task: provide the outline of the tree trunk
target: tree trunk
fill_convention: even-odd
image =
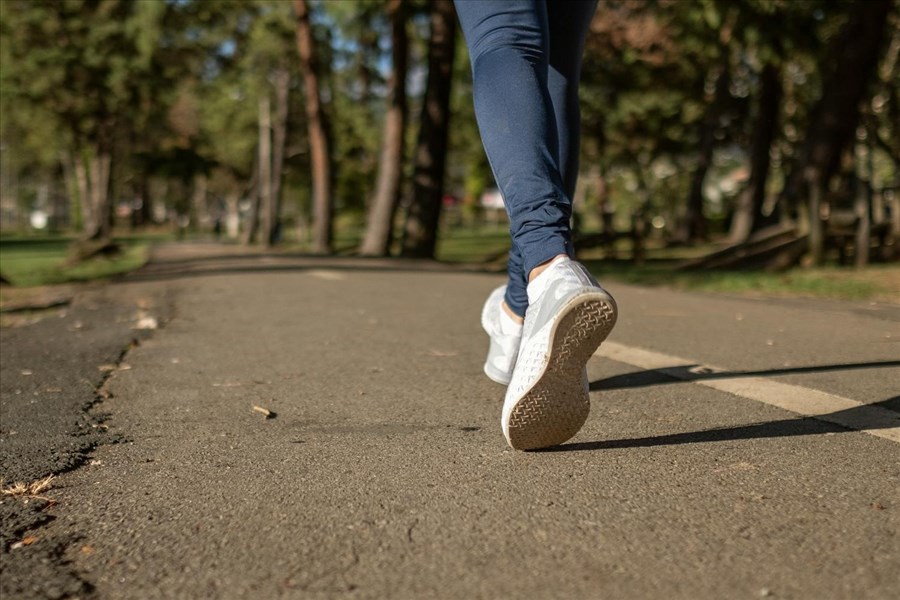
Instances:
[[[205,233],[211,231],[211,217],[207,201],[208,177],[202,173],[196,173],[193,181],[192,202],[192,210],[195,216],[198,230]]]
[[[780,71],[770,62],[764,68],[761,75],[762,83],[759,98],[758,112],[751,145],[750,168],[750,176],[747,186],[740,195],[731,224],[729,241],[733,243],[743,243],[748,239],[751,233],[777,221],[777,214],[765,215],[763,209],[765,199],[766,185],[770,164],[770,150],[777,130],[779,105],[781,100],[781,92]]]
[[[857,183],[856,192],[854,200],[854,210],[857,221],[856,223],[855,242],[855,266],[858,268],[864,268],[869,262],[869,257],[871,241],[871,226],[870,211],[872,190],[871,182],[857,179]]]
[[[250,201],[250,207],[245,222],[245,229],[243,233],[242,243],[246,245],[254,244],[259,227],[260,200],[259,187],[258,165],[254,165],[253,177],[247,188]]]
[[[76,176],[77,162],[72,155],[62,152],[60,154],[60,162],[62,166],[65,184],[66,193],[69,198],[69,223],[75,229],[83,229],[84,218],[83,207],[85,193],[82,189],[80,178]]]
[[[684,243],[700,241],[707,237],[707,224],[704,212],[703,201],[703,184],[707,173],[711,164],[716,143],[715,136],[723,104],[728,96],[728,90],[730,77],[727,69],[723,67],[716,80],[714,96],[708,108],[703,122],[698,152],[698,164],[692,176],[686,212],[681,221],[676,236],[677,240]]]
[[[434,258],[435,254],[442,203],[450,118],[449,106],[456,35],[456,17],[452,0],[431,0],[431,33],[428,52],[428,74],[415,157],[414,188],[413,197],[406,220],[401,253],[405,256]]]
[[[281,196],[283,167],[284,167],[289,102],[290,72],[286,69],[278,69],[275,74],[275,117],[273,125],[272,172],[271,194],[273,205],[273,228],[270,240],[271,245],[277,243],[280,237],[281,210],[282,200]]]
[[[597,206],[599,211],[602,226],[601,229],[605,239],[604,245],[605,259],[617,259],[615,221],[615,207],[610,197],[609,188],[605,175],[598,165],[595,165],[590,168],[589,176],[595,183],[597,198]]]
[[[91,205],[92,221],[85,237],[90,240],[106,240],[110,238],[112,212],[109,191],[109,179],[111,160],[110,154],[98,146],[94,153],[89,159],[89,168],[87,173],[89,193],[89,202]]]
[[[306,0],[293,0],[296,14],[296,39],[304,81],[306,106],[312,167],[313,195],[313,208],[315,237],[313,250],[318,253],[326,254],[331,252],[333,235],[331,185],[331,159],[324,118],[321,108],[320,88],[315,66],[315,48],[309,16],[309,8]]]
[[[264,91],[260,96],[258,106],[259,113],[258,122],[258,192],[261,216],[261,233],[260,238],[263,245],[271,246],[274,229],[274,204],[271,191],[272,184],[271,127],[271,113],[268,92]]]
[[[402,0],[390,0],[388,6],[392,27],[392,53],[393,67],[389,82],[389,106],[385,121],[384,135],[375,192],[370,205],[364,239],[360,248],[360,254],[366,256],[384,256],[389,254],[393,231],[393,222],[397,206],[402,172],[404,132],[407,113],[406,84],[408,35],[406,29],[406,14]]]
[[[809,173],[814,172],[823,190],[827,190],[831,179],[838,169],[842,152],[852,138],[860,117],[860,106],[877,66],[881,47],[889,21],[888,16],[892,0],[871,0],[849,5],[849,19],[833,46],[834,54],[823,64],[836,66],[822,69],[830,74],[825,77],[821,96],[813,111],[807,130],[806,141],[783,189],[781,200],[784,207],[795,207],[800,199],[809,193]]]
[[[79,208],[81,213],[80,218],[84,232],[88,236],[94,228],[95,219],[89,187],[89,181],[85,158],[82,154],[76,150],[72,168],[76,184]]]
[[[811,266],[817,266],[821,264],[824,254],[824,225],[821,215],[824,188],[821,177],[814,169],[808,173],[808,183],[810,191],[809,196],[808,217],[809,251]]]
[[[239,210],[240,191],[236,187],[234,190],[230,190],[226,196],[225,201],[226,208],[225,227],[226,234],[229,239],[236,240],[239,238],[239,222],[240,224]]]

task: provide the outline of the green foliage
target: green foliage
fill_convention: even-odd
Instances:
[[[113,258],[99,257],[73,265],[67,264],[69,244],[73,239],[64,237],[47,237],[45,238],[7,238],[0,240],[0,270],[15,286],[27,286],[48,285],[79,281],[86,281],[107,278],[134,270],[145,264],[148,257],[149,246],[153,238],[142,237],[120,238],[115,241],[123,246],[123,251]]]
[[[291,74],[286,157],[283,194],[287,216],[308,215],[310,191],[309,150],[291,2],[275,0],[220,1],[4,0],[0,5],[0,140],[4,190],[27,212],[38,199],[37,182],[52,181],[55,189],[71,193],[72,183],[62,184],[61,160],[89,153],[100,143],[113,151],[113,187],[118,199],[134,197],[143,186],[155,190],[155,202],[184,209],[197,174],[208,174],[211,207],[250,190],[257,158],[259,97],[273,94],[273,74],[285,69]],[[672,224],[682,210],[703,135],[711,130],[715,140],[714,164],[708,174],[707,212],[724,223],[740,187],[723,193],[721,183],[746,166],[762,72],[768,64],[778,67],[784,90],[768,185],[775,196],[806,138],[813,108],[839,49],[832,47],[854,4],[824,0],[696,0],[606,0],[601,3],[589,33],[582,75],[583,173],[595,166],[604,176],[622,228],[639,205]],[[333,158],[335,206],[353,220],[363,213],[374,184],[385,109],[386,78],[390,63],[390,29],[384,3],[367,0],[310,1]],[[897,187],[900,83],[897,73],[898,21],[895,8],[888,25],[891,36],[864,115],[857,151],[879,188]],[[480,193],[494,184],[473,114],[469,57],[460,38],[453,77],[446,189],[475,211]],[[429,3],[417,0],[407,3],[411,18],[410,123],[418,123]],[[728,78],[727,96],[716,106],[715,81],[723,72]],[[412,144],[417,133],[413,125],[406,134]]]

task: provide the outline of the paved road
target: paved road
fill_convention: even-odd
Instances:
[[[162,249],[155,264],[114,288],[128,294],[165,294],[174,298],[174,311],[164,328],[123,357],[131,369],[116,371],[105,384],[113,396],[101,403],[111,433],[129,441],[95,449],[90,464],[62,476],[49,511],[56,519],[38,531],[40,542],[11,552],[63,541],[69,566],[88,585],[83,595],[105,598],[223,597],[236,598],[526,597],[531,598],[893,598],[900,573],[900,406],[900,308],[884,305],[735,299],[609,284],[621,308],[619,326],[589,365],[594,410],[586,426],[572,442],[552,452],[521,453],[508,450],[498,428],[503,389],[480,374],[486,340],[477,321],[482,300],[501,276],[404,263],[222,254],[216,247]],[[778,407],[788,402],[812,418]],[[274,412],[274,419],[253,410],[254,404]]]
[[[5,490],[17,482],[33,482],[80,467],[90,459],[90,452],[100,444],[121,441],[121,436],[107,432],[103,410],[90,410],[107,392],[101,391],[113,365],[119,363],[130,347],[148,336],[152,322],[140,320],[152,312],[159,320],[168,314],[166,300],[162,295],[150,296],[135,289],[127,290],[102,286],[79,286],[77,295],[67,288],[63,299],[49,302],[57,308],[4,315],[4,321],[13,324],[0,329],[0,472]],[[89,587],[64,560],[67,537],[43,538],[25,548],[13,547],[23,539],[35,538],[34,529],[56,518],[45,498],[16,499],[0,497],[0,594],[5,598],[77,595]],[[47,305],[45,293],[37,293],[36,302],[24,300],[19,308]]]

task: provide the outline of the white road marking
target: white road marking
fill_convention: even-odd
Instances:
[[[346,275],[342,273],[334,271],[318,269],[312,269],[307,271],[307,274],[313,277],[325,280],[334,281],[346,280]]]
[[[726,376],[729,371],[679,357],[607,341],[602,344],[595,355],[645,369],[654,370],[672,377],[701,385],[760,402],[802,415],[833,423],[892,441],[900,444],[900,413],[817,390],[775,381],[762,377],[737,374],[733,377]],[[720,373],[716,378],[703,378],[704,374]]]

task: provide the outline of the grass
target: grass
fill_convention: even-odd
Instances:
[[[673,248],[648,246],[646,265],[637,266],[624,259],[616,260],[601,259],[603,253],[587,251],[581,259],[601,281],[617,281],[639,285],[753,296],[815,297],[848,300],[880,300],[900,303],[900,265],[875,265],[859,270],[835,266],[812,269],[796,268],[783,273],[752,271],[712,271],[682,272],[676,268],[681,261],[703,255],[714,249],[713,245]],[[65,265],[70,237],[0,237],[0,271],[17,286],[32,286],[102,279],[133,270],[145,263],[151,242],[172,239],[167,233],[116,237],[125,250],[115,258],[96,258],[72,267]],[[437,259],[445,262],[503,265],[509,245],[508,232],[504,226],[474,229],[453,228],[443,231],[437,249]],[[362,227],[357,223],[346,222],[337,227],[335,242],[339,254],[352,253],[362,239]],[[629,257],[631,243],[623,239],[617,248],[620,257]]]
[[[4,486],[3,480],[0,480],[0,492],[4,496],[20,497],[41,499],[50,501],[51,500],[40,494],[52,488],[55,475],[50,475],[42,479],[29,483],[17,482],[9,486]]]
[[[66,236],[42,237],[8,237],[0,238],[0,270],[15,286],[20,287],[47,285],[103,279],[133,270],[145,264],[151,243],[164,237],[159,235],[119,236],[114,240],[122,245],[123,250],[119,255],[110,258],[98,257],[73,265],[66,264],[69,245],[74,238]]]
[[[682,261],[704,255],[715,249],[715,245],[667,248],[661,245],[650,245],[647,252],[647,262],[639,267],[626,260],[599,260],[596,252],[586,252],[582,260],[601,281],[617,281],[639,285],[750,296],[785,297],[810,297],[846,300],[881,300],[896,303],[900,302],[900,265],[873,265],[860,270],[846,267],[832,266],[813,269],[797,268],[781,273],[739,270],[702,271],[690,272],[678,271],[677,267]],[[438,247],[438,259],[448,262],[471,263],[495,262],[502,259],[509,245],[508,234],[505,228],[474,230],[448,230],[443,236]],[[624,240],[616,246],[620,256],[630,256],[630,241]]]
[[[621,262],[597,261],[585,261],[593,273],[602,280],[611,280],[646,286],[659,286],[677,289],[734,294],[750,296],[805,297],[827,298],[845,300],[882,300],[896,303],[900,298],[900,266],[878,265],[859,270],[836,267],[826,267],[814,269],[797,268],[781,273],[773,273],[757,271],[708,271],[686,272],[677,271],[672,263],[649,263],[640,267]]]
[[[439,240],[436,253],[438,259],[445,262],[458,263],[489,262],[503,256],[509,248],[509,235],[506,227],[465,230],[461,229],[449,229],[444,232]]]

